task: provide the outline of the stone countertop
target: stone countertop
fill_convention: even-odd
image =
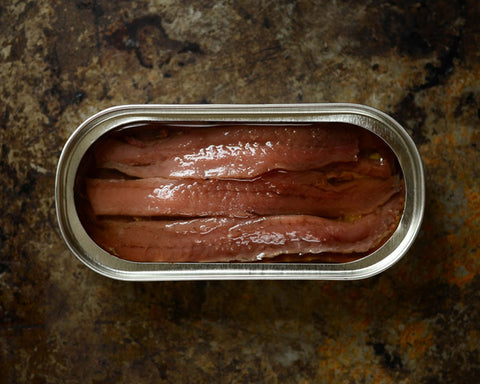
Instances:
[[[5,0],[0,6],[0,367],[4,382],[63,383],[151,382],[164,383],[198,382],[327,383],[473,383],[480,375],[480,250],[478,236],[480,225],[480,55],[480,9],[476,1],[365,1],[312,2],[304,1],[106,1],[102,0],[22,1]],[[54,202],[54,180],[58,157],[67,138],[84,119],[109,106],[137,103],[294,103],[302,102],[352,102],[373,106],[394,116],[410,132],[423,158],[427,185],[426,217],[417,242],[399,263],[377,277],[351,282],[289,281],[228,281],[137,283],[110,280],[88,269],[67,250],[57,227]]]

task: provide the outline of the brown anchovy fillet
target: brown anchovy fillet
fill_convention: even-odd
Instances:
[[[350,173],[327,173],[315,171],[303,172],[273,172],[251,180],[230,180],[168,179],[160,178],[125,180],[88,179],[86,184],[89,200],[96,215],[155,216],[182,216],[195,217],[218,216],[247,217],[254,215],[269,215],[296,214],[315,215],[332,218],[343,216],[359,215],[369,213],[385,203],[402,188],[402,182],[396,175],[386,179],[361,177]]]
[[[138,221],[100,220],[91,230],[92,237],[99,245],[109,252],[127,260],[145,262],[211,262],[256,261],[282,254],[316,254],[326,252],[347,253],[366,252],[376,247],[386,238],[391,235],[398,224],[404,202],[404,193],[395,196],[386,204],[372,213],[352,221],[341,221],[306,215],[284,215],[245,219],[233,218],[201,218],[189,220],[165,221]]]
[[[125,140],[114,138],[107,138],[96,145],[95,156],[98,167],[115,169],[130,176],[146,178],[155,177],[180,178],[253,178],[261,174],[274,170],[303,170],[316,169],[335,162],[352,162],[357,160],[359,149],[360,132],[347,125],[337,125],[333,127],[325,125],[307,126],[227,126],[201,128],[185,128],[174,130],[163,130],[165,137],[145,141],[140,137],[131,137]]]

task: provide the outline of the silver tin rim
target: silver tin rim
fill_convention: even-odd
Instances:
[[[81,124],[70,137],[63,148],[59,161],[56,175],[55,194],[57,217],[61,233],[67,245],[77,258],[93,270],[105,276],[120,280],[138,281],[197,280],[295,279],[312,280],[355,280],[369,277],[384,271],[403,257],[414,241],[420,229],[424,213],[425,199],[425,187],[424,174],[420,155],[413,141],[404,128],[388,115],[374,108],[358,104],[335,103],[329,104],[218,105],[126,105],[109,108],[94,115]],[[80,222],[74,203],[74,182],[80,161],[89,147],[103,134],[122,125],[140,121],[160,121],[164,122],[191,121],[281,123],[290,122],[346,122],[365,128],[383,138],[396,154],[404,175],[406,187],[405,209],[397,229],[384,245],[366,257],[346,263],[263,263],[259,264],[239,263],[141,263],[122,260],[101,249],[88,235]]]

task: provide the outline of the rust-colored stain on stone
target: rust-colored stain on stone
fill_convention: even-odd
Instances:
[[[0,6],[0,367],[3,382],[73,383],[77,382],[238,383],[475,383],[480,375],[480,244],[477,236],[480,228],[480,52],[480,9],[475,1],[312,2],[304,1],[129,1],[79,0],[63,2],[5,0]],[[256,281],[133,283],[115,281],[99,276],[83,265],[65,248],[55,220],[54,181],[58,157],[67,138],[83,120],[108,106],[137,103],[294,103],[299,102],[353,102],[370,105],[393,115],[409,131],[423,157],[427,186],[426,214],[419,238],[401,262],[379,276],[362,281],[336,282]]]

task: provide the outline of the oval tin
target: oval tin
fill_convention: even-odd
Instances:
[[[335,104],[235,105],[127,105],[110,108],[96,114],[81,124],[66,142],[60,157],[56,176],[55,197],[58,223],[63,237],[70,250],[85,264],[93,270],[110,278],[135,281],[188,280],[203,280],[226,279],[232,280],[261,279],[350,280],[366,278],[377,274],[392,266],[407,252],[419,232],[424,212],[425,198],[424,176],[421,159],[414,142],[401,125],[381,111],[362,105],[339,103]],[[87,150],[99,137],[115,128],[140,121],[145,122],[226,122],[263,123],[340,122],[353,124],[371,131],[383,139],[393,150],[403,171],[406,188],[406,194],[404,211],[396,231],[379,249],[360,259],[345,263],[150,263],[132,262],[117,258],[102,249],[88,236],[79,219],[74,200],[74,184],[80,162]]]

